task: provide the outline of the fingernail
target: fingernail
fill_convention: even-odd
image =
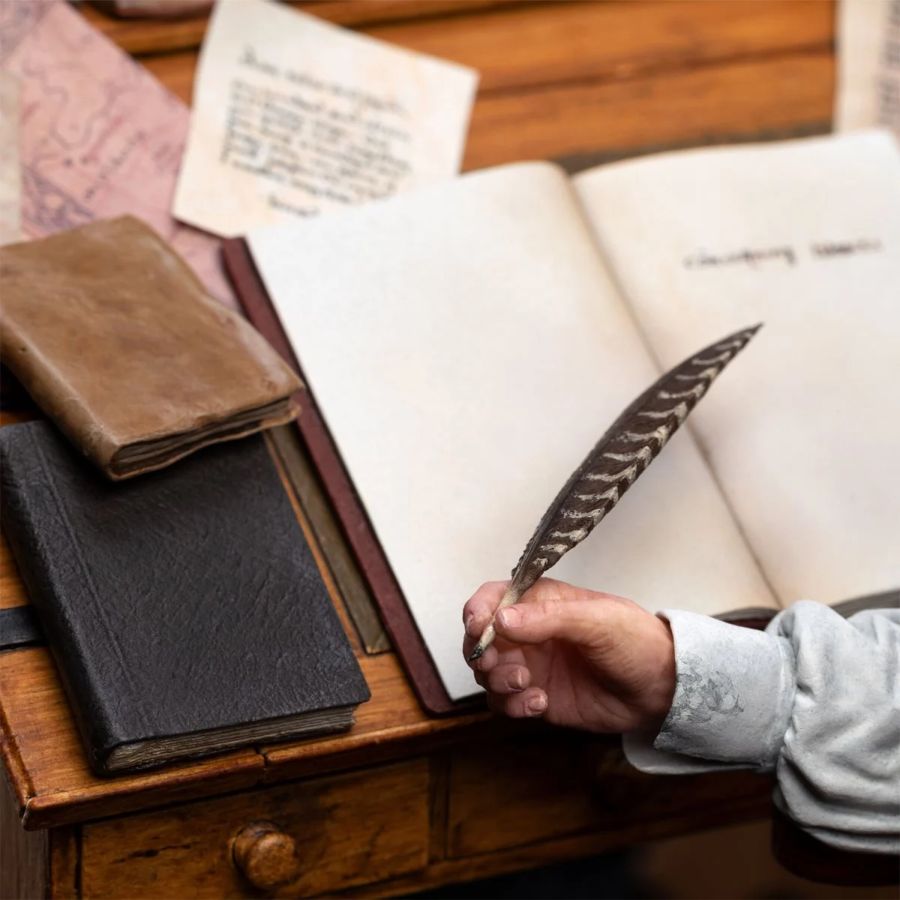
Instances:
[[[470,634],[470,627],[472,622],[474,618],[474,613],[470,613],[466,615],[464,622],[464,629],[466,634]]]
[[[529,715],[540,715],[547,709],[547,700],[545,696],[539,695],[529,700],[526,707]]]
[[[510,676],[508,683],[509,688],[516,691],[520,691],[524,689],[525,683],[524,673],[520,670],[515,670]]]
[[[508,608],[500,611],[497,615],[496,620],[502,628],[513,628],[521,623],[521,612],[514,608]]]

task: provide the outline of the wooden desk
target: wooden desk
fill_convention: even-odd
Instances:
[[[41,647],[0,653],[0,740],[9,787],[0,805],[0,896],[104,897],[259,896],[233,862],[233,838],[254,820],[271,820],[296,843],[303,873],[280,893],[310,897],[326,894],[390,895],[598,852],[641,841],[767,814],[770,782],[746,773],[659,780],[629,770],[616,742],[547,728],[488,721],[485,713],[434,721],[420,711],[393,653],[368,657],[355,645],[373,695],[350,734],[297,744],[255,748],[143,775],[101,781],[89,773],[49,656]],[[822,132],[829,129],[833,94],[833,5],[829,2],[682,2],[520,3],[377,0],[341,3],[326,1],[298,5],[384,39],[474,66],[483,73],[464,165],[468,169],[525,158],[562,157],[571,165],[676,146]],[[84,14],[128,51],[136,54],[176,94],[189,101],[203,19],[178,22],[119,22],[86,6]],[[27,603],[5,543],[0,544],[0,606]]]

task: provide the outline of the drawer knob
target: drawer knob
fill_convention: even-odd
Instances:
[[[235,865],[247,881],[254,887],[263,891],[270,891],[298,877],[301,873],[300,862],[296,854],[296,842],[272,822],[252,822],[243,828],[233,839],[232,854]]]

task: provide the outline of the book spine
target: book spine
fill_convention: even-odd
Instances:
[[[52,481],[53,475],[44,464],[40,449],[33,440],[22,446],[26,434],[20,432],[0,445],[0,507],[2,511],[2,527],[30,601],[38,616],[94,771],[105,772],[105,761],[109,749],[116,744],[114,723],[110,721],[91,686],[94,680],[88,660],[80,650],[77,634],[77,624],[68,614],[68,608],[79,608],[79,598],[73,597],[72,583],[77,583],[74,563],[81,555],[61,509]],[[17,431],[16,426],[7,426],[3,432]],[[18,444],[11,453],[9,444]],[[29,485],[28,492],[19,488]]]

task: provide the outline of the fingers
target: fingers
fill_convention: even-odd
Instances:
[[[467,660],[484,630],[488,626],[509,582],[487,582],[480,587],[463,607],[463,618],[465,626],[465,636],[463,644],[463,654]],[[486,659],[491,648],[480,659],[470,664],[474,670],[487,671],[496,661],[496,653]]]
[[[546,712],[548,707],[548,696],[541,688],[531,687],[521,692],[508,695],[494,694],[489,694],[489,705],[496,712],[504,714],[512,718],[535,718],[543,716]]]
[[[606,603],[600,596],[590,599],[566,599],[552,596],[546,599],[520,603],[502,610],[497,615],[494,624],[498,637],[517,644],[539,644],[554,638],[582,645],[594,644],[603,638],[617,602],[610,597]]]
[[[492,693],[505,695],[522,692],[530,686],[531,680],[530,670],[525,666],[517,662],[502,662],[492,667],[488,673],[479,673],[483,679],[483,686]]]
[[[463,620],[468,634],[477,638],[489,622],[506,589],[508,582],[496,582],[483,583],[463,607]]]

